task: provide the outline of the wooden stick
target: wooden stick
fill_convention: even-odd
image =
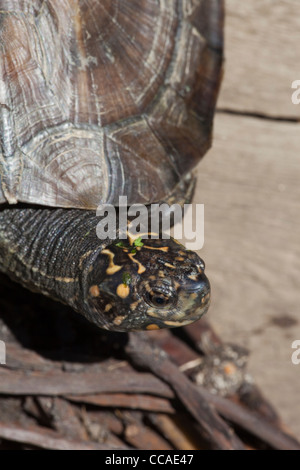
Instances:
[[[0,421],[0,438],[16,442],[28,444],[46,449],[61,450],[116,450],[116,448],[105,444],[100,444],[89,442],[83,442],[64,438],[57,433],[53,431],[37,426],[27,429],[15,425],[2,423]],[[124,450],[129,448],[124,445],[120,450]]]
[[[5,370],[0,368],[0,394],[23,395],[43,395],[54,396],[71,394],[76,395],[100,393],[110,393],[122,391],[128,393],[143,393],[172,398],[174,394],[166,384],[149,373],[126,372],[126,380],[124,380],[124,374],[117,371],[105,372],[101,372],[99,375],[95,373],[79,373],[55,371],[41,372],[39,371],[26,373],[22,371]]]
[[[68,395],[65,397],[71,401],[95,405],[103,407],[126,408],[157,412],[169,413],[174,414],[175,410],[171,403],[166,399],[145,394],[135,394],[113,393],[108,394],[86,395]]]
[[[193,424],[189,415],[182,416],[181,414],[178,414],[170,416],[164,414],[158,413],[151,413],[148,417],[155,427],[159,429],[162,434],[172,443],[175,449],[184,450],[199,450],[203,444],[200,436],[195,431],[195,427],[193,430]]]

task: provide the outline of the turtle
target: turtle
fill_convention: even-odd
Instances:
[[[97,237],[98,216],[96,210],[102,204],[118,208],[120,195],[126,196],[128,204],[181,203],[190,200],[195,179],[194,169],[211,145],[214,113],[222,76],[224,0],[20,0],[0,0],[0,270],[27,288],[69,305],[90,322],[103,329],[123,332],[177,327],[196,321],[207,311],[210,301],[210,285],[202,258],[172,238],[144,236],[133,237],[128,229],[125,240],[108,236],[104,240]]]

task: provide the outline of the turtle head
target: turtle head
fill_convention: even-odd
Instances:
[[[122,331],[143,330],[150,330],[183,326],[198,320],[208,310],[210,299],[210,284],[204,272],[204,263],[196,253],[186,249],[174,239],[144,239],[138,238],[134,240],[118,241],[103,249],[93,266],[89,271],[86,300],[94,322],[104,325],[110,330]]]

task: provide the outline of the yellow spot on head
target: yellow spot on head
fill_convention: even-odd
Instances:
[[[188,278],[194,281],[197,281],[198,279],[197,275],[189,275]]]
[[[182,324],[181,322],[177,321],[164,321],[164,324],[168,326],[181,326]]]
[[[139,261],[134,258],[135,254],[128,254],[129,258],[134,262],[137,264],[138,264],[139,267],[137,272],[139,273],[137,274],[141,274],[145,272],[146,270],[146,269]]]
[[[182,326],[187,325],[193,322],[195,320],[189,319],[179,322],[173,321],[164,321],[164,324],[171,327],[178,327]]]
[[[116,325],[120,325],[124,319],[126,317],[124,316],[118,316],[114,319],[113,323]]]
[[[138,301],[132,303],[131,305],[130,303],[130,308],[131,310],[135,310],[140,303],[140,300],[136,300]]]
[[[179,261],[183,261],[186,259],[184,257],[180,256],[179,257],[175,257],[175,260]]]
[[[109,312],[107,311],[111,310],[112,306],[111,304],[107,304],[105,307],[105,312]]]
[[[129,286],[122,283],[123,284],[119,284],[116,290],[117,295],[122,298],[125,298],[129,296],[130,290]]]
[[[175,269],[177,268],[173,265],[169,263],[165,263],[165,266],[173,269]]]
[[[89,292],[92,297],[98,297],[100,295],[100,291],[97,285],[94,285],[90,287]]]
[[[113,259],[115,255],[114,253],[107,249],[105,249],[100,253],[108,255],[109,259],[109,265],[106,271],[107,275],[111,275],[117,272],[121,269],[122,269],[122,266],[115,265]]]
[[[157,325],[155,324],[150,324],[145,328],[148,330],[156,330],[161,328]]]
[[[158,314],[153,311],[149,309],[147,312],[148,315],[155,318],[158,318]]]
[[[160,270],[158,272],[158,276],[164,278],[165,276],[165,275],[164,271]]]
[[[144,249],[145,248],[153,250],[159,250],[164,252],[168,252],[169,248],[170,247],[154,247],[146,245],[144,245]]]

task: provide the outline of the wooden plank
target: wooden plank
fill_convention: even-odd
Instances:
[[[244,112],[259,113],[274,116],[300,118],[300,105],[293,105],[291,99],[292,92],[291,83],[295,80],[300,80],[300,3],[296,0],[252,0],[243,2],[239,0],[227,0],[226,5],[226,53],[225,78],[222,88],[222,94],[218,104],[220,108],[232,109]]]
[[[200,254],[206,262],[208,275],[212,285],[212,305],[207,317],[223,339],[243,345],[251,351],[250,370],[266,395],[277,406],[283,417],[297,435],[300,431],[300,410],[298,405],[300,390],[300,367],[291,363],[292,341],[300,338],[299,308],[300,236],[300,158],[299,124],[256,119],[219,113],[216,117],[214,147],[198,168],[198,185],[194,201],[205,203],[205,245]]]

